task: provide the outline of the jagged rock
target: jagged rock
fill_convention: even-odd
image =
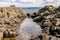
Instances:
[[[26,14],[23,12],[21,8],[17,7],[14,6],[16,5],[13,5],[9,7],[1,7],[0,10],[0,26],[2,29],[3,30],[0,29],[2,31],[4,32],[2,33],[7,32],[5,31],[11,29],[11,31],[13,27],[14,31],[15,32],[8,31],[10,34],[11,36],[12,34],[15,35],[16,34],[16,30],[19,30],[17,29],[21,26],[20,25],[25,18],[26,18]],[[7,34],[6,36],[8,36]],[[5,30],[4,31],[4,29],[5,29]]]
[[[51,5],[49,5],[42,8],[36,14],[32,14],[31,17],[35,23],[36,22],[39,25],[40,25],[41,27],[44,30],[43,32],[45,33],[44,35],[46,36],[45,34],[49,35],[49,34],[53,36],[53,35],[56,36],[56,34],[59,34],[57,36],[60,37],[60,6],[58,8],[56,8]],[[45,30],[46,27],[48,30]],[[48,40],[45,38],[43,40],[45,40],[45,39]],[[48,34],[46,32],[48,32]],[[36,16],[37,15],[37,16]],[[58,36],[59,35],[59,36]],[[44,36],[43,36],[44,37]]]

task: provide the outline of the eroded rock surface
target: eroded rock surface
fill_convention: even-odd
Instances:
[[[16,7],[13,5],[9,7],[1,7],[0,10],[0,30],[2,33],[2,35],[3,33],[5,38],[8,34],[8,32],[10,36],[9,37],[13,35],[16,36],[16,33],[19,34],[17,33],[21,23],[22,23],[22,22],[26,17],[25,13],[23,12],[21,8],[17,7]]]
[[[46,6],[42,8],[37,12],[32,14],[31,17],[35,23],[36,22],[39,26],[40,25],[43,30],[42,37],[43,35],[42,39],[47,40],[49,39],[43,37],[48,37],[51,35],[57,38],[57,39],[60,38],[60,7],[56,8],[51,5],[47,5],[49,6]],[[46,34],[43,34],[44,33]],[[44,35],[45,35],[46,36],[44,36]],[[52,40],[52,39],[51,38],[51,40]]]

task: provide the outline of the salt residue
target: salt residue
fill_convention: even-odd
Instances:
[[[22,40],[27,40],[32,39],[40,35],[41,35],[42,31],[41,27],[34,22],[33,21],[31,18],[26,18],[22,23],[20,27],[19,34],[20,32],[20,38],[21,36]]]

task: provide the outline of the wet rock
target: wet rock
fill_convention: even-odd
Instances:
[[[60,16],[59,16],[60,15],[60,6],[58,8],[56,8],[51,5],[49,5],[42,8],[36,14],[32,14],[31,17],[35,23],[36,22],[38,25],[40,25],[43,30],[42,32],[44,33],[45,36],[47,35],[57,36],[57,39],[59,36],[58,35],[60,35],[59,31],[60,32]],[[55,40],[53,38],[51,40]],[[45,38],[43,40],[46,39],[47,40],[48,38],[47,39]],[[55,34],[58,34],[58,35]],[[46,30],[46,29],[48,29]],[[47,34],[45,35],[45,34]],[[49,37],[47,36],[47,37]],[[36,15],[37,15],[37,16]],[[47,33],[46,33],[47,32]],[[43,36],[44,37],[44,36]]]

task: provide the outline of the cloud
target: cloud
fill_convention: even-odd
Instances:
[[[54,2],[56,0],[45,0],[48,2]]]
[[[26,0],[22,1],[24,0],[20,0],[18,1],[25,2],[32,2],[34,0]]]
[[[12,0],[10,1],[15,2],[17,0]]]
[[[12,2],[14,3],[8,2],[0,2],[0,7],[7,7],[11,5],[15,5],[17,7],[36,7],[32,4],[28,4],[22,3],[16,3]],[[24,5],[23,6],[23,4],[24,4]]]
[[[19,0],[19,2],[28,3],[34,3],[36,1],[34,0],[26,0],[22,1],[24,0]]]
[[[3,0],[0,0],[1,3],[0,4],[2,6],[7,5],[6,6],[10,5],[14,5],[13,4],[17,6],[24,7],[42,7],[46,5],[50,5],[59,6],[60,4],[60,0],[5,0],[7,1]],[[3,4],[3,5],[2,5],[2,4]]]

